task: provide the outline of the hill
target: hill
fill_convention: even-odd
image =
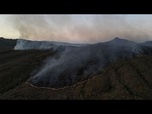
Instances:
[[[41,87],[62,88],[66,86],[71,86],[77,83],[88,79],[92,77],[109,65],[119,60],[126,60],[134,57],[141,56],[144,54],[150,55],[152,52],[152,48],[124,39],[118,38],[117,37],[112,40],[108,42],[102,42],[93,44],[89,44],[84,46],[77,47],[65,46],[55,46],[51,44],[49,46],[51,45],[53,49],[51,49],[57,53],[53,56],[52,56],[45,60],[41,66],[41,69],[37,72],[30,78],[29,78],[28,82],[35,86]],[[16,44],[22,46],[22,45],[26,45],[25,51],[29,46],[29,49],[34,49],[36,48],[31,48],[35,45],[39,50],[39,46],[45,47],[47,49],[48,49],[46,45],[42,46],[42,44],[37,44],[37,42],[32,42],[33,45],[30,43],[20,42],[22,43]],[[24,47],[20,49],[24,50]]]
[[[15,46],[17,41],[16,39],[6,39],[2,37],[0,37],[0,48],[2,49],[6,48],[4,49],[14,49]]]
[[[26,99],[37,100],[44,99],[42,100],[55,99],[91,99],[96,100],[94,99],[103,100],[116,100],[139,99],[152,99],[152,66],[152,58],[151,56],[143,55],[145,56],[133,58],[126,61],[122,60],[112,64],[106,68],[101,72],[93,77],[83,82],[81,82],[73,86],[61,89],[55,90],[47,88],[41,88],[33,87],[25,82],[27,80],[30,73],[30,68],[28,63],[27,63],[22,66],[15,68],[8,73],[7,74],[4,70],[0,72],[4,75],[0,75],[0,81],[1,79],[0,86],[1,90],[0,91],[0,99]],[[36,64],[38,59],[37,57],[36,59],[29,61],[28,59],[28,61]],[[41,53],[35,52],[35,54],[39,54]],[[15,62],[11,64],[18,64]],[[14,71],[18,69],[18,72]]]
[[[79,47],[64,46],[64,49],[56,48],[58,50],[47,50],[49,49],[41,50],[34,49],[26,50],[13,50],[13,46],[15,46],[15,41],[2,39],[2,40],[7,45],[0,46],[0,99],[26,99],[37,100],[41,99],[45,100],[52,99],[98,99],[103,100],[108,99],[152,99],[152,58],[151,54],[152,54],[151,42],[146,43],[138,44],[134,42],[118,38],[116,38],[108,42],[93,44],[88,45]],[[35,74],[41,70],[45,65],[51,57],[51,61],[48,65],[48,67],[55,66],[52,70],[49,75],[46,75],[46,79],[50,80],[49,76],[53,73],[59,73],[60,80],[56,80],[62,82],[61,86],[47,86],[47,82],[44,80],[39,80],[38,85],[31,83],[29,83]],[[67,80],[71,77],[65,77],[76,74],[79,79],[75,82],[68,85]],[[101,67],[99,70],[99,66],[105,62],[105,66]],[[56,61],[52,62],[52,58],[56,59]],[[68,68],[63,72],[62,68]],[[41,77],[45,77],[45,75],[41,75]],[[80,56],[81,59],[76,59]],[[86,73],[89,75],[83,75]],[[74,67],[75,63],[77,65]],[[49,71],[51,69],[46,69]],[[62,59],[65,58],[67,57],[67,59]]]

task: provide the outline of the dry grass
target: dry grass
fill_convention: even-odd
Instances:
[[[129,60],[123,61],[119,61],[109,66],[97,76],[81,83],[77,84],[74,86],[59,90],[55,90],[38,88],[34,88],[24,82],[29,78],[31,71],[41,64],[42,61],[48,56],[54,54],[47,51],[38,51],[34,50],[28,51],[22,51],[4,50],[0,50],[0,99],[25,99],[38,100],[61,99],[87,99],[94,99],[99,100],[97,99],[103,100],[108,99],[112,100],[121,99],[152,99],[152,57],[144,55],[145,56],[134,58]]]

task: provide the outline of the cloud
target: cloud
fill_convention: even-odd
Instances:
[[[126,15],[14,15],[10,17],[10,19],[15,30],[16,29],[20,34],[20,38],[24,38],[34,40],[46,40],[61,41],[66,42],[87,43],[93,43],[103,41],[107,41],[112,39],[115,37],[119,37],[124,38],[138,42],[142,42],[143,41],[148,40],[151,38],[150,31],[152,27],[147,24],[145,24],[146,20],[146,19],[141,18],[145,16],[142,16],[138,17],[134,15],[130,16]],[[130,19],[130,17],[132,17],[135,19]]]

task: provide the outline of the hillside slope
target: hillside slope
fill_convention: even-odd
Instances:
[[[97,75],[92,78],[88,79],[87,81],[81,82],[73,86],[57,90],[50,89],[46,88],[39,88],[33,87],[26,83],[26,80],[29,74],[29,72],[21,72],[22,75],[17,76],[21,79],[15,78],[17,75],[15,75],[13,70],[10,70],[9,74],[11,74],[10,77],[4,70],[1,70],[1,74],[0,78],[1,82],[0,85],[1,91],[0,89],[1,96],[0,94],[0,99],[32,99],[30,100],[37,99],[35,100],[44,99],[46,100],[51,99],[98,99],[103,100],[108,99],[126,99],[124,100],[131,99],[152,99],[152,57],[150,56],[144,55],[142,56],[127,60],[126,61],[122,60],[112,64],[110,66],[106,67],[104,71],[101,72]],[[24,63],[24,69],[28,69],[29,65]],[[18,85],[14,86],[10,85],[13,79],[13,83]],[[38,59],[36,59],[32,60],[33,65],[37,60]],[[14,62],[15,66],[16,62]],[[20,71],[19,67],[18,70]],[[8,66],[10,66],[9,63]],[[8,81],[8,75],[9,79]],[[34,53],[37,54],[39,53]]]
[[[0,49],[0,94],[1,94],[14,88],[26,81],[29,77],[32,71],[40,66],[42,60],[49,56],[53,55],[51,54],[54,54],[49,51],[32,50],[26,51],[19,51],[3,49]]]
[[[152,42],[147,42],[139,44],[129,41],[123,39],[115,38],[114,40],[107,42],[94,44],[82,47],[83,48],[68,47],[66,53],[58,57],[58,52],[65,50],[59,50],[55,51],[51,50],[33,50],[35,49],[27,50],[13,50],[13,48],[16,44],[16,40],[0,38],[0,100],[5,99],[26,99],[37,100],[41,99],[45,100],[54,99],[101,99],[99,100],[108,99],[145,99],[152,99],[152,45],[151,47]],[[67,80],[72,78],[65,78],[69,75],[70,76],[76,74],[78,81],[73,83],[69,85],[59,86],[62,88],[55,89],[42,86],[38,87],[31,85],[28,80],[41,69],[48,59],[51,59],[49,67],[53,65],[55,69],[46,69],[50,72],[46,72],[46,75],[50,76],[53,72],[58,73],[60,77],[58,81],[62,83],[69,81]],[[104,62],[105,66],[101,70],[99,69]],[[40,84],[44,84],[45,80],[40,80]],[[56,60],[52,64],[52,58],[55,58]],[[86,77],[85,73],[91,73],[91,75],[88,74],[88,77]],[[72,72],[71,68],[74,69]],[[84,71],[87,69],[88,72]],[[56,58],[61,58],[57,60]],[[77,65],[74,67],[75,63]],[[43,77],[45,75],[40,75]],[[57,71],[61,71],[60,73]]]
[[[17,40],[15,39],[6,39],[2,37],[0,37],[0,48],[3,49],[13,49],[15,47]]]
[[[79,82],[86,80],[94,75],[103,69],[110,64],[114,62],[119,60],[123,60],[131,58],[138,56],[140,56],[146,52],[148,56],[152,52],[152,48],[148,47],[149,48],[145,47],[144,48],[138,44],[134,42],[127,40],[118,38],[114,38],[114,39],[108,42],[104,42],[92,44],[89,44],[85,46],[79,47],[70,47],[64,46],[63,48],[65,49],[61,50],[61,48],[57,48],[57,54],[54,56],[46,60],[44,64],[43,63],[41,69],[30,78],[28,82],[36,86],[42,87],[61,88],[65,87],[66,86],[71,86]],[[31,44],[25,43],[27,46],[31,47]],[[37,42],[33,42],[33,44],[36,43],[37,45]]]

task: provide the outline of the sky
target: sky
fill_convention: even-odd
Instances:
[[[10,14],[12,15],[6,14],[8,15],[0,15],[0,37],[9,38],[13,39],[20,38],[32,40],[38,40],[58,41],[62,42],[79,43],[90,43],[103,42],[111,40],[116,37],[118,37],[130,40],[137,42],[143,42],[148,40],[152,40],[152,15],[132,15],[134,14],[129,15],[125,14],[120,15],[108,14],[110,15],[102,14],[74,14],[63,14],[61,15],[57,14],[55,15],[51,14],[47,15],[43,14],[39,15],[34,14],[26,15],[16,15]]]

